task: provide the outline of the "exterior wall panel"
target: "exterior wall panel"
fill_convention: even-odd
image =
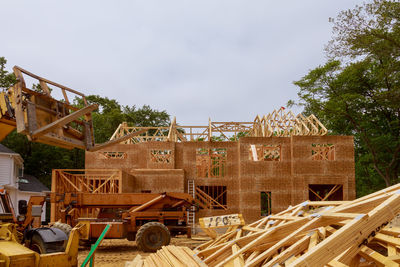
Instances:
[[[198,212],[197,217],[234,213],[242,213],[247,223],[259,219],[261,215],[261,192],[271,192],[272,213],[276,213],[285,209],[290,205],[295,205],[308,199],[309,189],[309,184],[339,184],[343,186],[343,200],[351,200],[355,198],[355,183],[354,146],[353,137],[347,136],[295,136],[291,137],[242,137],[236,142],[151,142],[135,144],[120,144],[109,147],[106,151],[123,152],[127,155],[125,159],[102,159],[98,153],[105,152],[86,152],[86,169],[118,168],[133,176],[135,180],[132,192],[138,192],[142,190],[161,191],[188,192],[188,181],[193,180],[195,186],[227,186],[227,209],[202,209]],[[196,151],[201,148],[205,150],[210,149],[226,149],[226,169],[223,177],[199,177],[196,171]],[[279,160],[271,161],[266,154],[266,161],[262,158],[258,161],[254,161],[252,145],[259,147],[280,147]],[[312,151],[314,145],[334,145],[334,160],[314,160]],[[151,150],[171,150],[171,158],[169,162],[160,164],[151,160]]]

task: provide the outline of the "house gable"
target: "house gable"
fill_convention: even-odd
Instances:
[[[7,185],[16,188],[17,184],[18,177],[23,175],[23,160],[21,156],[17,153],[13,151],[0,143],[0,185]]]
[[[0,154],[0,185],[10,185],[14,182],[12,180],[13,174],[13,157],[9,155],[5,154]]]

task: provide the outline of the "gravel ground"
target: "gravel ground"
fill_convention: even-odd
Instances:
[[[102,244],[97,248],[95,256],[95,266],[104,267],[113,267],[124,266],[126,261],[132,261],[138,253],[143,256],[149,255],[151,253],[145,253],[138,250],[134,241],[129,241],[125,239],[116,239],[112,240],[111,239],[107,240],[103,240]],[[194,236],[194,239],[190,239],[186,237],[177,237],[171,239],[171,244],[179,246],[186,246],[192,249],[205,242],[205,240],[197,240],[200,239],[204,239],[204,237],[198,237]],[[90,248],[81,247],[79,251],[78,258],[78,265],[79,267],[88,254],[90,250]]]

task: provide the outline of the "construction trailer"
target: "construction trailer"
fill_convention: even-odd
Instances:
[[[337,136],[327,135],[327,130],[313,114],[307,117],[300,114],[296,116],[291,112],[280,109],[262,117],[258,116],[251,122],[209,122],[208,126],[179,126],[174,119],[169,127],[135,127],[122,123],[115,132],[110,141],[122,138],[136,133],[136,135],[121,142],[93,152],[86,151],[85,170],[53,170],[52,192],[59,192],[120,193],[142,193],[185,192],[190,194],[198,201],[199,209],[196,213],[188,212],[190,223],[195,223],[199,217],[236,213],[242,213],[246,221],[253,221],[272,213],[276,213],[305,200],[351,200],[355,198],[354,142],[352,136]],[[52,203],[52,220],[58,220],[57,206]],[[80,210],[81,216],[94,216],[96,212]]]

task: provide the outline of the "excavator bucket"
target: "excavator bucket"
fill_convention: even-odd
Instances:
[[[88,105],[85,96],[79,92],[31,73],[19,67],[15,66],[13,69],[18,82],[6,91],[0,93],[0,141],[6,137],[12,130],[16,128],[18,133],[25,134],[29,140],[70,149],[75,148],[79,148],[88,150],[94,147],[94,136],[91,116],[91,112],[97,108],[97,105]],[[24,74],[32,79],[36,80],[41,90],[35,91],[27,88],[24,78]],[[84,104],[84,108],[78,108],[70,103],[69,94],[82,99]],[[51,96],[52,90],[60,89],[64,98],[61,100],[57,100]]]

